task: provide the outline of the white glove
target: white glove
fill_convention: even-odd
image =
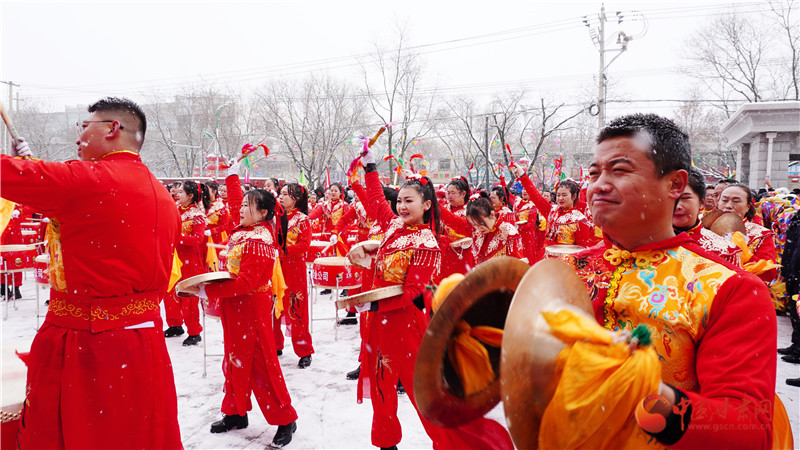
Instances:
[[[43,220],[42,218],[42,222],[45,223],[50,223],[50,219],[46,217]]]
[[[330,244],[333,245],[337,244],[338,242],[338,236],[334,234],[332,234],[329,240]]]
[[[208,296],[206,293],[205,285],[200,284],[198,292],[197,295],[197,297],[202,298],[208,298]]]
[[[368,148],[367,153],[361,156],[361,160],[365,167],[368,164],[373,164],[377,162],[377,158],[375,154],[375,151],[370,148]]]
[[[525,170],[523,168],[516,164],[515,164],[509,168],[511,169],[511,170],[514,175],[518,178],[525,174]]]
[[[205,230],[204,233],[204,235],[208,237],[212,234],[210,230]]]
[[[238,175],[241,165],[241,161],[231,160],[229,163],[229,167],[226,172],[226,176],[237,175]]]
[[[371,303],[373,302],[368,302],[361,305],[355,305],[355,307],[356,311],[360,313],[370,311],[371,309]]]
[[[24,157],[32,157],[32,152],[27,142],[25,142],[23,138],[21,138],[19,143],[14,150],[15,156]]]
[[[19,217],[20,215],[20,211],[18,210],[14,210],[11,215],[12,218],[15,219]]]

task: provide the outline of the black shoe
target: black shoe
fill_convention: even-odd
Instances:
[[[273,439],[272,444],[272,448],[280,448],[285,446],[289,444],[292,440],[292,436],[297,428],[296,421],[286,425],[280,425]]]
[[[790,378],[786,379],[786,384],[793,386],[800,387],[800,378]]]
[[[22,297],[20,290],[20,288],[15,286],[14,289],[14,298],[17,299],[21,299]]]
[[[406,392],[403,386],[401,381],[398,380],[397,387],[397,393],[400,394],[405,394]]]
[[[340,319],[338,323],[340,325],[355,325],[358,323],[356,317],[356,313],[354,312],[348,312],[345,318]]]
[[[346,378],[349,380],[356,380],[359,378],[360,374],[361,366],[359,365],[355,370],[351,371],[346,374]]]
[[[800,354],[800,346],[797,346],[793,344],[790,346],[785,348],[781,348],[777,349],[777,352],[782,355],[787,355]]]
[[[348,291],[349,290],[345,289],[341,291],[340,296],[341,297],[348,297]]]
[[[325,289],[321,291],[320,294],[325,295],[331,294],[332,291],[329,289]]]
[[[182,326],[172,326],[167,329],[164,333],[166,338],[179,336],[185,333],[183,329]]]
[[[278,355],[276,356],[280,356],[284,353],[283,352],[282,350],[277,350],[276,354]]]
[[[381,450],[398,450],[398,447],[395,445],[391,447],[381,447]]]
[[[303,369],[309,367],[311,363],[312,357],[311,355],[306,355],[308,356],[301,357],[298,363],[298,368]]]
[[[787,355],[782,357],[782,360],[793,364],[800,364],[800,354],[794,354],[792,355]]]
[[[197,345],[200,341],[201,343],[202,339],[200,335],[189,335],[183,342],[183,346],[190,346]]]
[[[211,424],[210,433],[222,433],[234,429],[243,429],[248,427],[248,419],[246,414],[244,415],[224,415],[223,419]]]

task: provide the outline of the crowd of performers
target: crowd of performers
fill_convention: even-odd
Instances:
[[[136,171],[147,171],[136,153],[115,148],[83,163],[45,163],[2,157],[3,196],[18,202],[23,215],[13,218],[3,234],[3,244],[12,243],[21,218],[35,210],[50,218],[57,232],[51,246],[51,261],[61,261],[61,286],[56,278],[46,323],[39,335],[52,334],[50,341],[34,342],[33,355],[54,339],[78,346],[60,337],[75,330],[92,330],[78,339],[90,339],[95,322],[58,314],[70,305],[83,305],[83,297],[164,300],[166,328],[161,339],[188,334],[182,345],[196,345],[201,341],[200,299],[219,305],[225,346],[223,419],[210,425],[212,434],[247,427],[253,392],[267,422],[279,426],[272,445],[280,447],[291,442],[298,418],[277,359],[285,347],[281,324],[289,329],[299,368],[309,368],[314,351],[309,326],[308,262],[321,254],[311,243],[325,238],[332,253],[343,257],[354,243],[372,240],[379,244],[372,268],[362,270],[361,292],[401,284],[404,293],[350,310],[350,323],[358,321],[361,338],[360,368],[347,376],[357,378],[357,401],[369,398],[373,407],[371,438],[375,447],[394,448],[402,439],[397,412],[399,383],[414,406],[414,362],[431,314],[431,287],[451,274],[468,272],[476,265],[501,256],[523,259],[532,265],[547,256],[549,246],[570,245],[587,249],[571,259],[593,297],[597,321],[612,330],[640,320],[665,333],[656,350],[663,356],[663,377],[674,399],[721,401],[710,388],[728,395],[731,389],[746,389],[752,370],[772,371],[773,386],[756,383],[754,397],[773,404],[775,359],[763,358],[743,377],[725,377],[726,367],[697,352],[702,339],[732,338],[721,327],[736,323],[717,303],[736,311],[753,306],[734,299],[743,289],[772,294],[776,307],[790,311],[795,332],[792,347],[784,350],[788,362],[800,362],[800,324],[796,318],[798,198],[769,191],[758,203],[748,186],[726,179],[711,188],[698,170],[689,167],[686,188],[677,193],[670,238],[629,251],[620,248],[623,239],[606,231],[625,229],[624,220],[634,223],[653,213],[643,199],[639,210],[622,210],[621,199],[595,189],[595,207],[590,208],[586,188],[603,176],[621,178],[636,171],[636,157],[603,160],[619,150],[615,145],[651,127],[674,128],[665,118],[623,118],[600,134],[597,158],[588,180],[562,180],[552,192],[537,187],[518,163],[511,168],[517,183],[502,183],[487,190],[473,188],[463,176],[437,188],[429,178],[412,172],[398,188],[381,185],[375,152],[370,149],[360,157],[365,173],[351,177],[347,188],[335,182],[323,190],[269,179],[263,189],[240,184],[238,163],[232,162],[223,184],[187,180],[166,186],[160,193],[142,191],[142,180],[153,183],[152,175],[143,173],[126,194],[104,186],[64,210],[58,186],[84,177],[90,186],[99,172],[109,180],[137,176]],[[100,227],[90,219],[100,197],[115,195],[149,195],[158,219],[142,217],[139,204],[135,214],[118,213],[151,236],[139,259],[157,259],[157,283],[149,272],[114,276],[118,283],[139,279],[134,289],[106,290],[76,274],[82,268],[87,275],[99,270],[95,261],[109,261],[108,248],[98,244],[97,254],[71,260],[69,237],[87,240],[74,230],[75,222]],[[710,257],[721,279],[697,281],[705,296],[686,310],[672,296],[658,307],[670,309],[673,321],[658,322],[660,310],[643,315],[613,300],[623,281],[646,293],[653,291],[653,281],[639,275],[648,266],[658,288],[669,276],[685,276],[686,265]],[[31,390],[20,440],[24,447],[103,446],[92,440],[68,440],[59,427],[80,427],[53,407],[53,387],[37,388],[37,378],[56,365],[71,382],[85,374],[68,374],[65,361],[32,366]],[[441,428],[419,416],[435,448],[514,448],[503,425],[483,417],[456,428]],[[118,144],[138,151],[141,142],[121,138],[123,126],[144,119],[127,106],[90,110],[97,120],[87,120],[83,126],[120,140]],[[158,415],[167,429],[155,440],[129,441],[145,447],[178,447],[174,388],[167,352],[158,351],[168,374],[159,392],[166,403]],[[176,259],[183,279],[224,268],[236,278],[199,287],[184,297],[163,288]],[[714,209],[735,213],[747,227],[743,242],[720,236],[704,228],[700,219]],[[162,320],[149,308],[147,313],[105,329],[125,340],[124,326],[146,324],[136,329],[150,340]],[[775,314],[761,325],[773,338],[748,346],[735,339],[729,345],[774,354]],[[680,444],[684,430],[673,421],[665,432],[648,434],[664,445]],[[739,432],[731,434],[748,445],[761,446],[772,438]],[[711,442],[708,434],[692,428],[684,442]],[[152,234],[154,219],[159,227],[174,228],[174,232]],[[110,425],[105,433],[130,434]],[[623,216],[617,219],[609,208],[618,207]],[[655,166],[665,174],[678,169]],[[600,210],[603,223],[593,222]],[[711,420],[695,414],[693,421]]]

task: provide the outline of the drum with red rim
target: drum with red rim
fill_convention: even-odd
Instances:
[[[17,435],[19,428],[22,409],[25,398],[26,387],[27,367],[15,352],[29,352],[30,344],[21,342],[4,342],[2,346],[2,381],[0,385],[2,389],[2,405],[0,405],[1,426],[0,431],[0,449],[12,449],[17,448]]]
[[[7,272],[18,272],[34,269],[34,260],[37,255],[37,245],[26,244],[24,245],[4,245],[0,246],[0,271]]]
[[[584,247],[577,245],[558,244],[545,247],[545,258],[559,258],[567,262],[570,262],[570,257],[574,254],[579,252],[585,249]]]
[[[329,241],[322,241],[312,240],[309,249],[306,256],[306,263],[313,263],[317,259],[321,257],[331,256],[335,256],[335,247],[331,245]]]
[[[38,231],[34,230],[26,230],[22,229],[21,233],[24,244],[33,244],[37,243],[39,238]]]
[[[361,271],[358,267],[351,265],[346,257],[322,257],[317,259],[313,262],[312,269],[312,285],[317,288],[326,289],[347,289],[356,288],[361,286]]]
[[[49,286],[49,274],[50,256],[46,254],[42,255],[34,257],[34,270],[35,280],[37,284]]]
[[[205,315],[218,319],[222,318],[221,317],[221,302],[219,298],[213,298],[209,299],[202,299],[201,303],[203,307]]]

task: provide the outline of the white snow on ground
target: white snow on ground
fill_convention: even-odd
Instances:
[[[293,403],[299,415],[297,432],[288,448],[316,449],[371,448],[370,433],[372,409],[368,398],[360,406],[356,401],[356,381],[346,380],[345,373],[356,368],[359,345],[358,326],[334,326],[334,309],[332,295],[317,295],[314,304],[312,337],[315,350],[311,366],[305,370],[297,367],[298,357],[291,351],[291,340],[287,338],[283,355],[279,357]],[[167,346],[173,363],[178,400],[179,419],[184,447],[191,449],[264,448],[270,444],[278,427],[267,424],[254,398],[247,429],[214,435],[209,432],[210,424],[221,417],[219,410],[223,396],[222,387],[221,358],[222,348],[222,332],[220,322],[208,316],[203,339],[207,346],[207,376],[203,376],[203,346],[183,347],[182,342],[186,335],[167,339]],[[11,303],[7,320],[2,322],[2,342],[29,343],[34,338],[36,328],[35,301],[36,286],[31,273],[27,273],[22,292],[24,299]],[[800,388],[785,385],[785,379],[800,377],[800,366],[783,362],[778,358],[777,392],[785,406],[792,424],[795,443],[800,442]],[[400,395],[398,415],[403,429],[403,438],[399,445],[400,449],[431,448],[431,442],[424,431],[414,409],[405,395]],[[779,316],[778,347],[789,346],[791,327],[787,316]],[[48,297],[47,289],[39,288],[42,318],[47,310],[43,303]],[[490,417],[503,423],[502,404],[489,413]]]

